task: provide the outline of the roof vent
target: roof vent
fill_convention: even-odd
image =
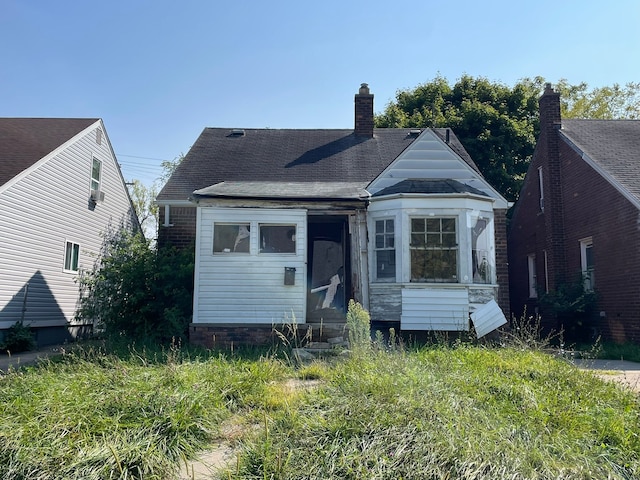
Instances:
[[[231,132],[230,136],[238,137],[240,136],[244,136],[245,134],[245,130],[243,129],[233,129]]]
[[[408,133],[407,135],[409,136],[416,137],[419,135],[420,135],[421,131],[420,129],[411,129]]]

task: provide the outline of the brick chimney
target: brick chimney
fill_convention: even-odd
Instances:
[[[373,138],[374,121],[373,100],[373,94],[371,94],[368,85],[362,82],[358,94],[355,95],[355,127],[354,131],[355,135]]]
[[[560,94],[554,91],[550,83],[546,83],[543,95],[540,97],[539,102],[540,126],[541,134],[550,134],[561,126]]]
[[[563,171],[560,156],[560,139],[559,132],[561,124],[560,94],[553,89],[548,82],[539,101],[540,132],[537,145],[538,164],[542,170],[544,201],[545,243],[548,249],[547,270],[550,288],[556,288],[556,282],[564,282],[566,265],[565,250],[562,188]]]

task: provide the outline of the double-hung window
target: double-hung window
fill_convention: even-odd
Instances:
[[[395,280],[396,276],[396,261],[395,238],[395,230],[394,219],[375,220],[375,264],[376,278],[379,280]]]
[[[593,242],[591,237],[589,237],[580,241],[581,257],[581,268],[584,281],[584,289],[587,291],[593,291],[595,286],[595,275],[593,251]]]
[[[442,217],[413,217],[410,222],[411,228],[410,253],[410,277],[412,282],[458,282],[458,249],[456,225],[456,218]]]
[[[78,273],[79,258],[79,254],[80,248],[79,244],[67,241],[65,244],[64,272]]]
[[[528,286],[529,294],[529,298],[537,298],[537,281],[536,262],[536,258],[535,254],[528,254],[527,257]]]
[[[100,191],[101,173],[101,161],[93,156],[91,175],[91,191]]]

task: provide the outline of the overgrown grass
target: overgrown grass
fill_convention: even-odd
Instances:
[[[637,397],[542,353],[511,349],[493,350],[474,347],[459,346],[455,348],[434,348],[405,353],[374,352],[366,358],[361,355],[334,365],[325,385],[308,392],[299,403],[273,413],[265,419],[264,429],[246,442],[239,466],[227,473],[229,478],[268,478],[291,479],[314,478],[359,479],[415,478],[426,479],[495,479],[499,478],[530,479],[630,479],[640,477],[639,403]]]
[[[83,349],[38,368],[25,369],[0,378],[0,479],[168,479],[175,475],[180,462],[211,444],[221,434],[221,425],[232,420],[256,427],[234,432],[238,458],[220,479],[305,479],[309,478],[338,479],[497,479],[625,479],[640,478],[640,404],[637,396],[538,351],[516,348],[482,348],[461,344],[389,351],[375,349],[345,358],[316,361],[302,365],[280,361],[272,355],[201,355],[174,346],[164,350],[132,349],[113,355],[101,349]]]
[[[279,362],[267,359],[247,361],[219,356],[203,360],[180,359],[180,350],[170,349],[164,352],[132,351],[126,360],[97,350],[82,350],[64,356],[61,361],[51,362],[38,368],[30,368],[11,373],[0,379],[0,478],[7,479],[164,479],[175,473],[181,461],[207,446],[218,430],[220,423],[234,412],[248,408],[262,408],[262,402],[270,383],[283,377],[284,368]]]

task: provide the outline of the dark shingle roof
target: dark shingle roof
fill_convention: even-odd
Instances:
[[[367,182],[250,182],[223,182],[194,192],[194,196],[208,196],[242,198],[285,199],[303,199],[324,198],[361,200],[370,196],[366,190]]]
[[[0,185],[4,184],[89,126],[99,119],[38,118],[0,118]]]
[[[188,199],[193,192],[223,182],[347,182],[367,184],[375,178],[418,137],[408,129],[375,129],[373,138],[357,136],[349,129],[322,129],[314,130],[292,129],[256,129],[234,130],[227,128],[205,128],[158,196],[159,201]],[[477,168],[455,136],[450,133],[450,147],[477,171]],[[440,138],[444,139],[445,129],[435,130]]]
[[[375,194],[374,196],[382,196],[402,193],[429,194],[453,194],[470,193],[478,195],[487,196],[485,193],[475,188],[452,179],[436,180],[414,179],[408,179],[386,188]]]
[[[625,189],[640,201],[640,120],[586,120],[570,119],[562,121],[562,128],[561,132],[575,147],[586,155]]]

